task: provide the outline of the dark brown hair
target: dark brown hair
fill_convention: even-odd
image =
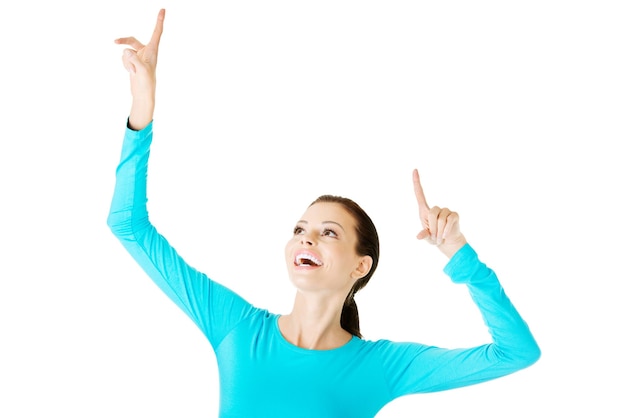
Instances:
[[[356,203],[348,198],[332,195],[322,195],[310,204],[312,205],[323,202],[336,203],[342,205],[355,220],[357,238],[356,251],[359,256],[370,256],[372,259],[372,264],[368,273],[363,277],[357,280],[348,294],[343,307],[341,315],[341,324],[342,328],[354,335],[361,338],[358,310],[354,297],[355,294],[367,284],[377,267],[379,258],[379,239],[377,231],[373,222],[366,212]]]

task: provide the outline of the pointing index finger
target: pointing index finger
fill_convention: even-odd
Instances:
[[[160,41],[161,36],[163,31],[163,23],[165,15],[165,9],[161,9],[158,15],[157,20],[154,31],[151,38],[150,43],[151,45],[158,46]]]
[[[420,180],[419,174],[417,169],[413,169],[413,181],[415,194],[418,204],[420,212],[421,211],[425,210],[427,213],[430,209],[426,201],[426,200]]]

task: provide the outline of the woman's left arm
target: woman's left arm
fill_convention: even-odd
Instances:
[[[460,230],[458,214],[446,208],[428,207],[417,170],[413,171],[414,188],[423,230],[416,236],[436,246],[450,259],[443,271],[456,283],[466,285],[472,298],[479,310],[492,338],[491,342],[477,347],[461,349],[447,349],[410,343],[390,343],[385,350],[387,359],[395,358],[393,367],[387,367],[389,382],[396,395],[411,393],[445,390],[482,382],[506,375],[530,366],[538,360],[541,354],[539,347],[526,323],[506,294],[493,270],[481,261],[474,250],[467,242]]]
[[[474,301],[478,307],[493,339],[492,349],[504,360],[514,362],[518,360],[525,365],[533,364],[540,356],[540,350],[528,327],[505,293],[495,273],[477,258],[478,257],[461,232],[458,213],[454,212],[447,208],[432,207],[428,206],[417,168],[413,172],[413,186],[423,230],[416,237],[435,245],[450,259],[444,270],[453,282],[466,284]]]
[[[511,361],[513,367],[525,367],[535,362],[540,357],[540,351],[536,342],[525,323],[505,293],[495,273],[478,259],[477,255],[460,230],[459,215],[446,208],[428,207],[417,168],[413,172],[414,190],[418,205],[420,219],[423,229],[416,237],[437,246],[450,260],[443,271],[456,283],[467,284],[471,296],[480,311],[493,339],[493,343],[490,348],[504,361]]]

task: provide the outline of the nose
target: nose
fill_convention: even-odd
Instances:
[[[315,245],[315,241],[312,233],[308,232],[301,234],[301,236],[300,241],[302,245],[307,246],[311,246]]]

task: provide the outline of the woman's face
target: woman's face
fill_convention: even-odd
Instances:
[[[329,202],[318,202],[309,207],[295,226],[293,236],[287,243],[285,253],[289,276],[294,285],[302,291],[342,292],[345,296],[356,280],[367,273],[371,264],[371,258],[367,256],[361,256],[356,253],[357,238],[355,220],[339,203]]]

